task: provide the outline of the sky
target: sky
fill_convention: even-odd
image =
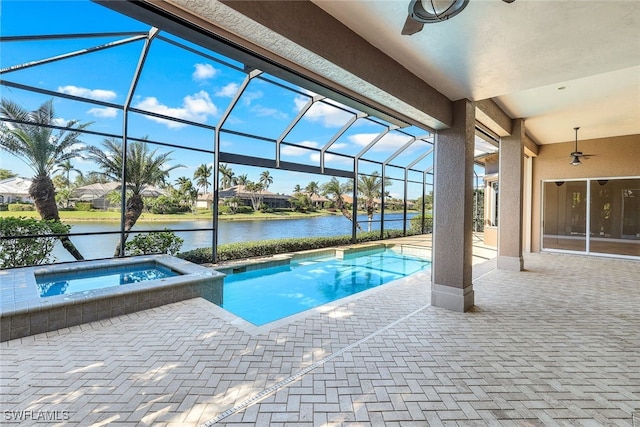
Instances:
[[[261,74],[250,81],[225,121],[221,121],[246,78],[242,64],[161,31],[153,41],[130,103],[130,107],[209,126],[205,128],[137,113],[129,113],[126,132],[132,137],[212,151],[214,142],[214,126],[220,129],[221,151],[275,160],[275,143],[246,135],[278,139],[315,94],[270,75]],[[91,122],[90,131],[122,135],[125,121],[121,110],[111,105],[125,105],[144,43],[139,40],[114,47],[3,73],[1,79],[51,91],[101,101],[102,106],[53,96],[58,124],[71,120]],[[148,32],[149,26],[86,0],[62,1],[29,1],[3,0],[0,4],[0,30],[2,36],[135,32]],[[320,154],[308,148],[320,149],[330,142],[347,122],[355,117],[357,111],[329,100],[313,104],[285,137],[281,152],[281,161],[320,166]],[[0,48],[0,67],[4,69],[124,40],[131,36],[99,36],[101,37],[3,42]],[[423,137],[427,132],[414,126],[400,131],[391,131],[363,156],[364,160],[385,161],[404,145],[409,146],[390,163],[406,167],[432,146],[420,139],[410,144],[412,136]],[[354,156],[362,150],[389,125],[376,118],[358,118],[348,130],[333,142],[328,151]],[[180,148],[155,147],[160,152],[171,151],[172,165],[182,165],[171,172],[170,183],[182,176],[191,178],[200,164],[213,165],[213,155],[203,151],[191,151]],[[274,181],[268,189],[276,193],[292,194],[295,185],[305,186],[311,181],[326,182],[332,177],[269,169]],[[2,85],[1,95],[32,111],[53,97],[49,94],[38,94]],[[28,166],[5,152],[1,152],[0,167],[26,177],[33,176]],[[353,160],[327,152],[324,167],[351,171]],[[245,174],[256,182],[264,169],[230,164],[236,176]],[[104,136],[84,135],[80,147],[101,145]],[[90,161],[79,158],[72,161],[75,167],[85,172],[98,169]],[[359,172],[370,173],[381,168],[372,162],[360,161]],[[388,166],[386,172],[393,178],[404,178],[404,169]],[[388,189],[394,197],[402,197],[402,183],[394,182]],[[424,170],[431,165],[434,156],[430,155],[416,164],[416,169]],[[410,184],[409,198],[416,198],[422,189],[420,184]],[[160,37],[179,42],[197,50],[199,54],[180,48]],[[410,179],[422,181],[421,173],[410,173]]]

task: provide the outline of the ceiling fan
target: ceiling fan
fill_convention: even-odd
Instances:
[[[411,0],[409,6],[408,15],[401,33],[403,35],[412,35],[422,30],[425,23],[434,23],[444,21],[460,13],[468,4],[470,0]],[[506,3],[511,3],[516,0],[501,0]]]
[[[577,135],[579,128],[580,127],[576,127],[574,128],[575,132],[575,146],[574,151],[569,154],[572,158],[570,164],[574,166],[577,166],[581,164],[580,158],[588,159],[589,157],[594,155],[588,154],[584,154],[580,151],[578,151],[578,139]]]

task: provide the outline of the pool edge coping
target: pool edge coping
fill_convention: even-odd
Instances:
[[[88,323],[148,309],[192,298],[203,297],[215,304],[217,298],[221,303],[223,280],[226,274],[168,255],[143,255],[118,259],[81,261],[61,268],[66,272],[82,271],[88,268],[106,269],[134,264],[153,262],[180,272],[177,276],[86,291],[45,297],[40,296],[35,277],[36,272],[58,271],[59,265],[25,267],[3,271],[1,277],[3,299],[0,306],[0,342]],[[4,301],[12,289],[14,298],[19,297],[10,302]]]

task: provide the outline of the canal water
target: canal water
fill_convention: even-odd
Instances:
[[[218,244],[237,242],[285,238],[318,237],[345,235],[351,235],[351,222],[341,215],[331,215],[296,219],[219,221]],[[181,252],[204,247],[210,247],[212,243],[212,232],[196,230],[211,227],[211,221],[205,220],[181,221],[145,221],[141,218],[132,231],[175,229],[195,230],[175,232],[184,240]],[[107,235],[73,236],[71,239],[86,259],[94,259],[112,257],[120,235]],[[71,233],[106,232],[119,231],[119,223],[112,221],[88,221],[76,222],[68,221],[72,226]],[[385,229],[403,229],[402,213],[386,213],[385,218]],[[54,253],[58,261],[73,261],[72,257],[57,243]],[[372,231],[380,230],[380,215],[376,214],[373,219],[371,226]],[[368,220],[366,215],[360,215],[358,221],[364,231],[368,231]],[[416,215],[410,212],[408,219]],[[410,223],[407,219],[407,230]]]

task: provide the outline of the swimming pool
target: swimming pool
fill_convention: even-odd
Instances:
[[[0,342],[118,316],[193,298],[201,297],[215,304],[222,304],[223,273],[168,255],[146,255],[133,257],[86,261],[46,266],[37,266],[0,270]],[[80,277],[82,284],[74,283]]]
[[[88,291],[98,289],[172,277],[180,274],[170,268],[157,263],[148,262],[133,265],[114,267],[106,267],[60,273],[36,274],[36,283],[41,297],[46,297]]]
[[[327,257],[293,260],[288,264],[228,275],[224,280],[223,291],[224,295],[222,308],[258,326],[367,290],[430,268],[431,263],[427,260],[412,256],[404,255],[391,249],[379,249],[370,251],[347,254],[342,258]]]

